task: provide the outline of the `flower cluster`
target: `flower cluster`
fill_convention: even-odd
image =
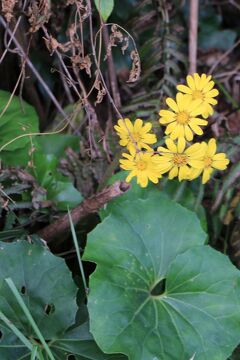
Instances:
[[[205,184],[209,179],[214,169],[225,170],[229,162],[225,153],[217,153],[216,139],[212,138],[207,142],[199,142],[191,143],[195,135],[203,135],[203,127],[208,124],[207,118],[213,114],[213,106],[217,104],[217,100],[215,98],[218,94],[218,90],[214,88],[214,82],[210,75],[203,74],[200,76],[196,74],[186,76],[187,85],[178,85],[176,99],[168,98],[165,100],[170,110],[162,110],[159,112],[160,118],[159,120],[160,124],[166,126],[165,132],[166,136],[165,142],[166,146],[159,146],[155,151],[152,146],[157,142],[156,134],[151,133],[152,125],[150,122],[143,123],[142,119],[136,119],[134,124],[128,119],[119,119],[115,129],[120,138],[120,145],[124,146],[128,149],[129,153],[123,153],[123,159],[120,160],[120,168],[130,171],[126,181],[130,181],[133,177],[137,176],[137,183],[142,187],[146,187],[149,180],[156,184],[164,173],[168,173],[169,180],[178,177],[179,181],[184,180],[193,180],[202,174],[202,183]]]

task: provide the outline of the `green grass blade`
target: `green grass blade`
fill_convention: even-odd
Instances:
[[[86,280],[83,268],[80,252],[75,230],[72,220],[71,214],[69,210],[68,208],[68,211],[69,219],[71,231],[74,244],[77,256],[78,261],[81,274],[85,290],[86,294],[88,294],[88,290],[86,282]]]
[[[0,318],[12,331],[21,341],[31,352],[33,348],[33,347],[32,343],[28,340],[14,324],[0,311]]]
[[[40,357],[38,355],[38,349],[39,347],[35,345],[33,348],[31,355],[31,360],[35,360],[36,358],[40,359]]]
[[[41,333],[30,312],[23,301],[21,296],[11,278],[6,278],[5,280],[7,284],[12,292],[19,305],[27,318],[32,327],[42,344],[44,348],[50,359],[51,360],[55,360],[55,359],[49,347]]]
[[[38,351],[37,355],[39,360],[45,360],[41,349],[38,347]]]

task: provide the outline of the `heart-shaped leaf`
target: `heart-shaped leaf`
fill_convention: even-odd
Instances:
[[[236,295],[239,279],[239,274],[226,257],[204,245],[205,235],[195,214],[160,195],[143,200],[126,201],[111,208],[110,215],[90,234],[85,252],[84,258],[97,263],[97,268],[91,277],[89,298],[90,330],[100,347],[106,352],[121,352],[127,355],[130,360],[188,360],[195,354],[194,360],[224,360],[237,344],[240,320],[239,304]]]

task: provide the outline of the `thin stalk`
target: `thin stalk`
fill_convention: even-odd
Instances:
[[[31,352],[33,348],[33,347],[32,343],[25,337],[11,321],[0,311],[0,318],[12,331],[21,341]]]
[[[185,181],[183,181],[178,188],[175,194],[173,199],[176,201],[179,201],[185,189],[187,182]]]
[[[11,278],[6,278],[5,280],[6,282],[13,294],[18,303],[25,315],[31,325],[37,336],[41,342],[46,352],[50,359],[51,360],[55,360],[55,359],[49,347],[39,329],[31,314],[29,310],[25,304],[23,300],[14,283]]]
[[[38,358],[38,349],[39,347],[35,345],[33,348],[31,355],[31,360],[36,360],[34,359]]]
[[[201,204],[203,198],[204,192],[204,185],[201,183],[199,187],[198,195],[196,200],[194,208],[194,212],[197,212],[200,204]]]
[[[76,251],[78,262],[82,278],[84,286],[85,292],[87,294],[88,294],[88,290],[86,282],[86,280],[83,267],[78,243],[75,230],[72,219],[71,214],[68,208],[68,213],[70,225],[72,236],[74,244]]]

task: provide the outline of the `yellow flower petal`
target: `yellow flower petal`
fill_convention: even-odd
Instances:
[[[200,77],[198,73],[194,73],[193,76],[195,84],[196,89],[198,90],[202,89],[200,87]]]
[[[192,90],[188,87],[185,85],[181,85],[181,84],[177,86],[177,90],[178,90],[184,93],[188,94],[192,94]]]
[[[188,108],[188,110],[191,116],[194,116],[195,113],[199,113],[201,111],[201,107],[200,105],[202,104],[202,100],[200,99],[195,99],[197,100],[193,100],[189,103]]]
[[[207,85],[205,85],[203,89],[203,93],[206,93],[210,91],[214,86],[214,81],[210,81]]]
[[[189,165],[190,165],[194,168],[199,169],[203,169],[204,167],[204,162],[200,160],[189,160]]]
[[[199,87],[201,91],[202,91],[204,87],[207,83],[207,78],[206,74],[202,74],[200,78]]]
[[[145,133],[149,132],[152,128],[152,124],[149,122],[148,122],[145,124],[144,125],[141,130],[141,131]]]
[[[178,106],[179,111],[177,112],[181,112],[184,111],[186,107],[186,103],[188,103],[189,99],[189,95],[184,95],[181,93],[177,93],[176,97],[176,101]]]
[[[136,118],[136,120],[133,127],[134,128],[134,132],[142,131],[141,130],[143,123],[143,121],[142,120],[138,118],[137,120]]]
[[[202,177],[202,183],[204,184],[208,181],[209,181],[211,174],[213,170],[210,168],[206,168],[208,169],[204,169]]]
[[[194,122],[198,125],[200,125],[204,126],[208,124],[208,122],[209,121],[198,118],[194,118]]]
[[[216,160],[212,162],[212,167],[219,170],[224,170],[226,169],[228,164],[229,164],[229,160],[227,159],[225,160]]]
[[[212,157],[214,155],[215,155],[217,147],[216,146],[216,140],[213,138],[211,138],[208,143],[208,145],[207,154]]]
[[[179,167],[175,166],[170,170],[169,175],[168,177],[170,178],[168,179],[172,179],[178,175],[178,168]]]
[[[188,75],[186,79],[187,79],[187,83],[189,87],[193,90],[195,90],[196,89],[194,80],[192,76],[190,75]]]
[[[206,97],[205,99],[206,103],[213,105],[215,105],[219,102],[215,99],[213,98],[210,98]]]
[[[217,89],[213,89],[207,93],[207,97],[215,97],[219,95],[219,91]]]
[[[189,174],[189,170],[188,166],[184,165],[186,166],[182,166],[179,168],[179,172],[178,176],[180,182],[181,181],[187,179]]]
[[[171,98],[170,97],[166,99],[166,102],[169,107],[175,112],[177,113],[179,110],[177,103]]]
[[[126,182],[130,182],[133,177],[134,177],[133,172],[129,173],[129,174],[126,179]]]
[[[179,137],[180,127],[183,125],[176,124],[176,125],[173,131],[171,132],[170,137],[173,141],[174,140],[178,138]]]
[[[159,113],[160,116],[162,117],[173,118],[175,117],[175,113],[171,111],[167,110],[161,110]]]
[[[185,136],[187,141],[192,141],[193,138],[193,134],[189,127],[190,126],[185,126]]]
[[[213,160],[223,160],[227,159],[228,160],[226,157],[226,154],[224,153],[218,153],[214,155],[213,156]]]
[[[167,135],[171,133],[176,127],[177,126],[177,122],[175,121],[173,122],[167,126],[165,132]]]
[[[184,137],[179,137],[178,140],[177,149],[179,153],[183,153],[186,145],[186,142]]]
[[[193,180],[197,178],[199,176],[200,176],[203,170],[203,169],[192,168],[189,174],[189,180]]]
[[[165,141],[166,144],[169,150],[174,153],[177,152],[177,147],[174,142],[171,138],[167,138]]]
[[[192,121],[190,121],[189,124],[191,128],[194,132],[194,133],[198,135],[202,135],[203,133],[202,129]]]

